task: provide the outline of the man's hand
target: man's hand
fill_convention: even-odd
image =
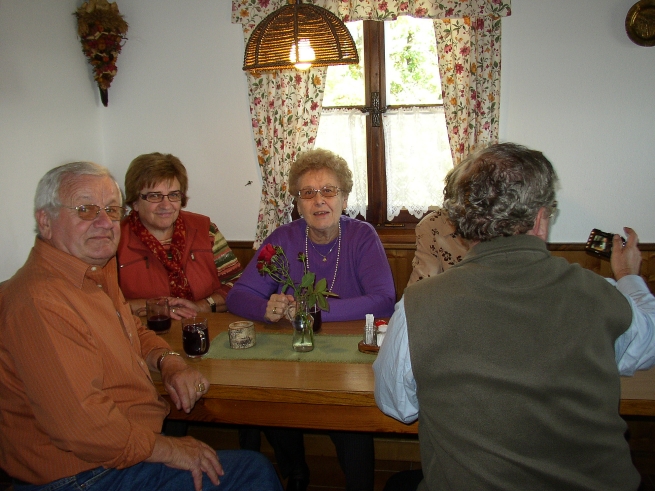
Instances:
[[[635,231],[628,227],[623,227],[627,237],[626,243],[624,246],[620,235],[613,235],[612,252],[610,262],[613,274],[617,281],[627,275],[639,275],[642,258],[641,253],[638,248],[638,237]]]
[[[206,377],[197,370],[189,366],[182,357],[176,356],[167,356],[163,361],[161,367],[161,375],[164,386],[176,408],[189,413],[194,406],[196,401],[200,399],[208,390],[210,384]]]
[[[223,476],[224,472],[214,449],[206,444],[191,437],[167,437],[163,435],[156,435],[155,444],[152,455],[145,461],[162,463],[170,467],[190,471],[193,477],[195,490],[201,491],[203,474],[205,472],[214,485],[219,485],[219,476]]]

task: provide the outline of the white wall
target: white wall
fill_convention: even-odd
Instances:
[[[75,8],[75,1],[29,0],[0,0],[0,194],[3,203],[0,218],[0,280],[10,277],[25,260],[34,241],[33,197],[38,181],[51,167],[75,160],[90,160],[103,163],[103,131],[98,91],[94,89],[93,81],[76,35]]]
[[[543,151],[558,171],[562,186],[558,196],[561,211],[550,235],[551,242],[584,242],[593,226],[609,232],[620,232],[623,226],[631,226],[637,231],[642,242],[655,242],[655,124],[655,47],[647,48],[634,45],[625,34],[625,16],[636,0],[513,0],[512,16],[503,21],[501,112],[501,139],[515,141]]]
[[[190,199],[187,209],[209,215],[229,240],[253,240],[261,188],[261,183],[251,131],[246,79],[242,70],[244,43],[240,25],[230,23],[231,3],[226,0],[207,0],[188,2],[176,0],[120,0],[119,7],[129,23],[128,39],[118,62],[119,72],[110,91],[110,101],[104,124],[107,162],[121,183],[130,161],[140,154],[158,151],[172,153],[180,158],[188,170]]]
[[[188,209],[210,215],[229,240],[253,240],[261,184],[251,133],[245,77],[241,70],[244,43],[239,25],[230,24],[230,0],[119,0],[119,7],[129,24],[128,40],[118,60],[119,72],[109,92],[109,107],[103,108],[76,35],[73,12],[82,0],[0,0],[0,165],[5,211],[0,217],[0,280],[8,278],[24,261],[33,242],[32,199],[37,181],[49,168],[70,160],[93,160],[108,166],[121,183],[127,164],[138,154],[155,151],[170,152],[180,157],[190,173],[190,200]],[[624,18],[634,0],[513,0],[513,15],[503,21],[503,64],[501,104],[501,140],[519,142],[543,151],[554,164],[563,183],[559,195],[561,213],[551,233],[552,242],[584,242],[591,227],[617,232],[623,224],[635,227],[643,242],[655,242],[654,198],[655,170],[655,131],[651,120],[655,110],[655,48],[638,47],[630,42],[624,31]]]

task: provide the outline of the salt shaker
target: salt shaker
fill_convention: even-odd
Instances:
[[[387,330],[388,324],[385,320],[379,320],[375,322],[376,332],[376,338],[377,346],[381,348]]]
[[[366,314],[366,321],[365,328],[364,343],[367,345],[371,345],[376,346],[376,335],[374,322],[374,318],[373,314]]]

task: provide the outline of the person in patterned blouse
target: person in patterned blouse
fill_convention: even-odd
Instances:
[[[126,203],[133,209],[121,224],[121,240],[117,252],[120,285],[135,314],[144,312],[146,298],[170,296],[171,316],[176,319],[195,316],[198,312],[220,312],[226,310],[225,298],[242,271],[242,267],[217,227],[208,217],[182,210],[187,204],[188,179],[186,169],[179,159],[171,154],[152,153],[139,156],[132,161],[125,176]]]
[[[469,248],[467,241],[456,234],[455,229],[448,219],[448,214],[440,208],[427,214],[417,225],[415,230],[416,238],[416,253],[412,262],[413,270],[409,278],[408,286],[422,279],[441,273],[462,260]]]

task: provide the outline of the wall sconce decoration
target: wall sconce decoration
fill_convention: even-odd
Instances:
[[[347,27],[335,14],[321,7],[310,4],[305,4],[300,0],[289,0],[288,4],[273,12],[261,21],[252,33],[246,45],[243,70],[252,72],[288,69],[304,70],[312,66],[321,66],[355,64],[359,64],[359,56],[353,39]]]
[[[109,3],[105,0],[88,0],[73,14],[77,17],[78,25],[78,32],[84,53],[93,69],[94,78],[99,88],[102,102],[106,108],[108,104],[108,90],[117,72],[116,61],[126,37],[128,25],[119,12],[117,3]]]
[[[631,41],[640,46],[650,47],[655,45],[655,0],[641,0],[633,5],[628,12],[625,22],[625,28],[628,36]]]

